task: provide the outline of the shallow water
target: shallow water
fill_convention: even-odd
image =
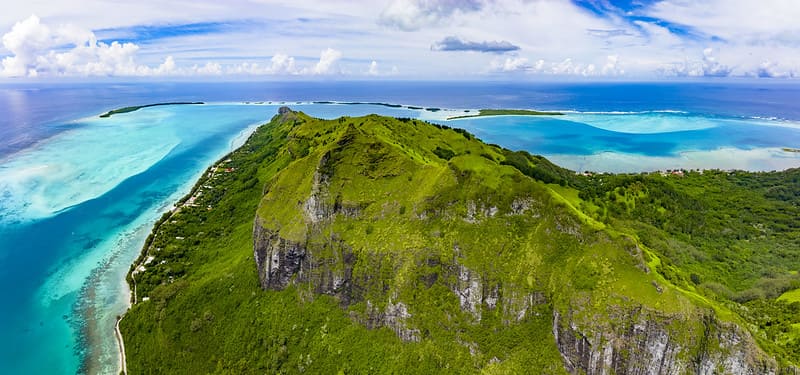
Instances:
[[[634,172],[681,168],[688,169],[702,168],[738,169],[766,171],[800,166],[800,154],[787,151],[783,148],[796,148],[800,143],[800,125],[791,122],[736,118],[712,117],[679,113],[646,113],[642,114],[628,114],[576,115],[538,117],[508,116],[474,118],[450,121],[450,125],[467,129],[486,142],[499,144],[510,149],[519,149],[546,156],[564,167],[578,171],[588,170],[604,172]]]
[[[0,371],[4,373],[72,373],[80,370],[87,357],[91,371],[116,372],[117,356],[113,333],[114,318],[127,307],[128,293],[123,278],[156,219],[186,192],[207,166],[245,139],[255,124],[267,121],[283,104],[320,118],[374,114],[419,118],[469,130],[485,141],[544,155],[573,170],[631,171],[676,168],[736,168],[766,170],[800,166],[800,154],[781,151],[782,147],[800,147],[800,131],[794,122],[796,109],[786,104],[771,112],[766,104],[749,116],[780,117],[790,121],[750,118],[731,108],[755,88],[744,87],[738,97],[728,87],[709,91],[721,95],[714,113],[698,112],[699,105],[682,105],[677,98],[649,109],[678,109],[652,112],[632,95],[613,86],[594,89],[608,95],[595,98],[592,89],[502,87],[493,89],[463,84],[440,88],[428,86],[427,96],[414,96],[413,85],[399,84],[379,97],[381,86],[349,84],[338,89],[281,91],[286,86],[274,85],[263,91],[252,85],[240,85],[238,90],[219,90],[220,86],[159,86],[155,89],[123,87],[79,88],[70,95],[95,93],[99,99],[78,98],[50,88],[39,95],[11,88],[0,89],[0,108],[14,115],[0,119],[0,133],[16,135],[0,138],[0,259],[0,292],[4,296],[0,317],[7,327],[0,342]],[[623,113],[572,113],[559,117],[507,116],[450,120],[445,118],[466,113],[461,109],[437,112],[372,105],[281,103],[244,104],[233,100],[267,100],[278,98],[305,100],[377,101],[456,108],[502,107],[585,110]],[[214,104],[152,107],[102,120],[95,115],[115,107],[164,100],[228,100]],[[48,101],[69,98],[69,102],[48,107],[36,100]],[[606,101],[609,94],[624,103],[612,108]],[[676,98],[682,89],[666,88]],[[781,97],[789,89],[781,88],[774,95]],[[10,95],[17,104],[7,104]]]
[[[0,309],[0,318],[9,325],[13,341],[7,335],[2,342],[2,362],[5,373],[75,372],[79,367],[85,347],[79,339],[87,322],[81,319],[81,313],[90,312],[101,327],[113,326],[113,318],[124,310],[128,299],[121,281],[149,231],[153,221],[187,190],[207,165],[231,149],[231,141],[249,126],[271,116],[275,109],[263,107],[198,106],[192,108],[176,106],[167,108],[154,108],[112,118],[86,120],[29,150],[12,155],[3,162],[3,177],[0,188],[4,198],[0,204],[0,236],[4,239],[0,254],[0,291],[8,307]],[[104,345],[92,348],[91,354],[114,358],[112,340],[102,340]],[[83,294],[91,289],[94,295],[88,301]],[[106,360],[104,364],[115,366],[114,360]]]

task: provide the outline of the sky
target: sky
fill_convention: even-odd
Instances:
[[[0,19],[0,77],[1,81],[85,78],[162,78],[214,79],[223,78],[304,79],[563,79],[658,79],[751,77],[755,78],[792,79],[800,77],[800,0],[358,0],[354,1],[270,0],[32,0],[5,4]]]

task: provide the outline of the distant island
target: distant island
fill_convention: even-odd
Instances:
[[[479,113],[466,115],[455,116],[447,118],[447,120],[460,119],[465,118],[485,116],[512,115],[533,116],[552,116],[565,115],[560,112],[540,111],[520,109],[480,109]]]
[[[143,105],[125,107],[109,111],[99,116],[101,118],[107,118],[113,116],[111,115],[133,112],[143,108],[149,107],[169,105],[175,105],[206,104],[203,102],[167,102],[165,103],[159,103]]]

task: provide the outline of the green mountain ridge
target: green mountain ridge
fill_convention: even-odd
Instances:
[[[797,171],[768,174],[743,174],[739,185],[725,172],[689,173],[684,177],[656,175],[577,175],[537,156],[485,144],[464,131],[413,120],[376,116],[321,121],[284,107],[270,123],[258,129],[244,146],[213,166],[177,210],[162,217],[130,276],[136,302],[122,322],[130,373],[420,373],[443,372],[470,373],[755,373],[793,371],[798,352],[791,314],[800,304],[771,302],[781,293],[797,287],[797,260],[772,265],[796,253]],[[741,256],[745,246],[776,248],[750,256],[753,265],[763,265],[770,275],[755,275],[741,266],[719,273],[719,264]],[[716,207],[713,191],[705,201],[691,194],[717,176],[719,193],[732,200],[731,207]],[[750,205],[752,214],[739,216],[738,237],[718,229],[740,205]],[[707,206],[717,213],[696,217],[696,211]],[[759,218],[770,218],[771,224],[759,226]]]

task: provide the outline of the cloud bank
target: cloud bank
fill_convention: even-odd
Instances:
[[[330,48],[323,50],[317,63],[300,69],[295,62],[295,58],[282,53],[275,53],[266,65],[248,62],[224,65],[211,61],[205,63],[179,67],[172,56],[165,57],[162,63],[152,66],[137,63],[136,57],[140,50],[138,45],[130,42],[120,43],[115,41],[110,43],[98,42],[94,33],[71,25],[52,27],[43,23],[34,15],[15,24],[2,38],[3,46],[12,54],[2,59],[0,77],[37,77],[42,75],[55,76],[141,76],[208,76],[246,74],[251,75],[329,75],[340,74],[339,62],[343,52]]]
[[[513,79],[557,76],[650,78],[669,77],[705,77],[800,78],[800,7],[792,0],[714,0],[582,1],[560,0],[386,0],[382,2],[355,2],[344,0],[245,0],[234,5],[202,0],[177,5],[154,0],[120,3],[97,1],[65,0],[9,4],[0,15],[0,77],[123,76],[188,76],[263,75],[281,77],[386,77],[414,79],[480,79],[488,75]]]

